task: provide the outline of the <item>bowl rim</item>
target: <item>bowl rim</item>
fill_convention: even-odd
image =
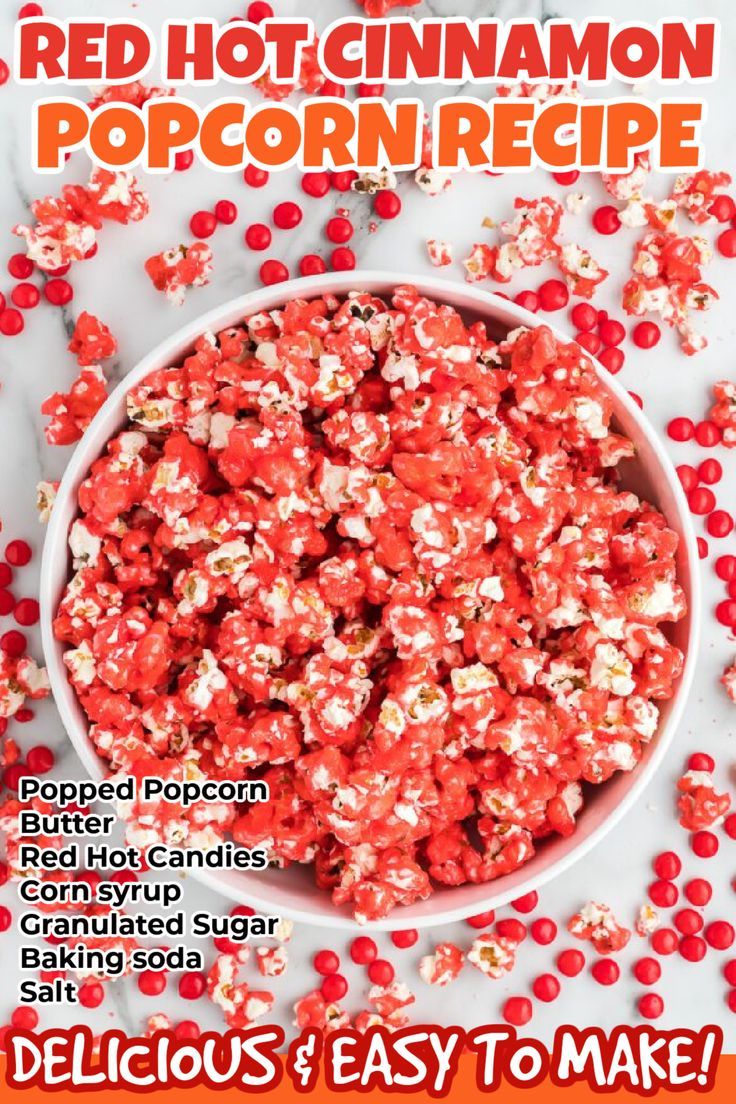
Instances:
[[[116,429],[109,427],[131,387],[157,369],[176,363],[204,331],[223,329],[245,315],[275,309],[291,299],[331,294],[342,296],[357,289],[385,295],[388,289],[410,284],[430,298],[453,305],[466,313],[476,308],[484,319],[494,318],[510,330],[518,326],[537,327],[541,318],[502,296],[477,286],[434,276],[376,269],[358,269],[344,273],[324,273],[251,290],[207,311],[165,337],[118,382],[76,446],[65,467],[45,536],[40,573],[41,640],[53,698],[69,740],[91,778],[100,780],[107,772],[87,734],[74,716],[72,702],[77,701],[62,659],[64,648],[53,636],[52,621],[59,594],[57,578],[60,562],[67,563],[69,520],[65,520],[72,497],[75,517],[77,487]],[[618,803],[569,850],[526,878],[521,876],[524,867],[484,886],[485,896],[468,904],[434,910],[417,911],[417,906],[402,906],[383,920],[359,925],[352,916],[337,910],[325,891],[318,891],[325,901],[318,907],[303,902],[275,904],[268,886],[245,889],[238,884],[245,876],[233,870],[192,870],[192,876],[206,887],[268,913],[288,916],[298,922],[356,931],[425,928],[462,919],[479,912],[498,907],[557,878],[591,851],[634,805],[659,768],[673,740],[692,685],[700,635],[701,591],[696,538],[690,512],[674,467],[657,432],[623,386],[586,351],[602,383],[626,413],[652,451],[674,501],[677,518],[666,518],[680,535],[686,578],[679,579],[689,592],[688,627],[682,670],[665,721],[660,721],[647,759],[626,776],[630,781]],[[568,343],[575,339],[544,318],[556,337]]]

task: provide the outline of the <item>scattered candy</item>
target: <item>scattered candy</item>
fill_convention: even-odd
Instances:
[[[695,426],[691,419],[684,417],[677,417],[670,421],[667,427],[667,434],[673,440],[679,442],[684,442],[692,439],[695,431]]]
[[[712,947],[718,950],[725,950],[730,948],[734,942],[734,928],[732,924],[726,921],[717,920],[710,923],[705,927],[704,936],[707,943]]]
[[[649,321],[642,321],[635,326],[632,331],[632,340],[637,347],[643,349],[649,349],[654,347],[659,343],[661,336],[661,331],[659,327],[656,323]]]
[[[703,919],[701,915],[693,909],[685,908],[674,914],[673,921],[676,929],[683,935],[694,935],[703,929]]]
[[[564,976],[571,977],[577,976],[583,969],[585,965],[585,957],[582,951],[573,948],[562,951],[558,956],[556,962],[557,968]]]
[[[649,896],[652,902],[657,906],[661,908],[672,908],[676,903],[680,894],[674,883],[661,879],[652,883],[649,887]]]
[[[532,986],[532,990],[536,998],[546,1003],[556,1000],[560,993],[561,989],[559,980],[553,974],[543,974],[534,979]]]
[[[301,276],[312,276],[322,274],[327,271],[327,267],[324,261],[319,255],[313,254],[306,254],[299,260],[299,270]]]
[[[388,960],[376,959],[369,964],[367,972],[371,983],[383,987],[387,987],[393,982],[395,974],[394,968]]]
[[[14,567],[21,567],[27,565],[30,561],[32,557],[32,550],[30,545],[24,540],[17,539],[8,543],[5,550],[5,557],[8,564]]]
[[[553,942],[557,935],[557,925],[552,919],[546,918],[539,918],[533,922],[530,928],[530,933],[533,941],[541,945],[547,945]]]
[[[245,183],[254,188],[261,188],[268,182],[269,174],[266,170],[260,168],[254,165],[249,165],[244,169],[243,176]]]
[[[331,1003],[341,1000],[348,991],[348,984],[346,979],[341,975],[337,973],[332,973],[325,977],[320,990],[325,1000]]]
[[[664,1001],[658,994],[652,993],[648,993],[641,996],[638,1003],[638,1008],[641,1015],[647,1019],[655,1019],[660,1017],[664,1010]]]
[[[531,1020],[533,1012],[531,1001],[527,998],[523,997],[510,997],[505,1003],[502,1010],[502,1014],[505,1021],[513,1026],[524,1026]]]
[[[321,172],[307,172],[302,175],[301,182],[302,189],[306,195],[315,198],[320,198],[325,196],[330,190],[330,176],[328,172],[325,171]]]
[[[203,241],[196,241],[189,246],[181,245],[150,257],[145,263],[145,270],[156,289],[163,292],[169,302],[176,306],[182,306],[188,288],[207,285],[212,268],[212,251]],[[46,286],[47,292],[51,281]]]
[[[260,267],[259,272],[260,278],[262,283],[267,286],[282,282],[289,278],[289,273],[287,267],[280,261],[273,259],[268,259]]]
[[[337,244],[343,244],[347,242],[352,238],[354,231],[352,224],[348,218],[341,216],[335,216],[328,221],[325,227],[325,234],[330,241]]]
[[[646,986],[655,984],[661,976],[661,967],[655,958],[648,957],[643,957],[635,962],[633,969],[633,973],[637,981]]]
[[[356,260],[355,255],[352,250],[346,247],[341,246],[332,251],[330,258],[332,269],[336,271],[346,271],[354,269],[356,264]]]
[[[610,959],[599,959],[591,966],[591,975],[597,983],[603,986],[609,986],[614,984],[620,979],[620,968],[616,962]]]
[[[420,935],[416,929],[405,929],[401,931],[396,931],[391,933],[391,939],[394,945],[400,949],[406,949],[415,945]]]
[[[378,951],[375,941],[369,937],[365,936],[360,936],[353,940],[350,947],[350,953],[352,961],[359,965],[368,965],[376,959]],[[403,945],[394,939],[394,945],[399,946]],[[405,933],[392,933],[395,935],[400,935],[407,934],[409,930]]]
[[[325,976],[336,974],[340,966],[340,961],[339,957],[334,951],[328,950],[321,950],[314,956],[313,965],[316,972]]]
[[[617,209],[611,205],[603,205],[594,211],[592,217],[592,223],[596,231],[603,235],[610,235],[616,232],[620,229],[621,223],[620,217]]]
[[[259,223],[253,223],[245,231],[244,239],[247,246],[254,251],[261,251],[266,249],[270,246],[272,239],[272,233],[270,229],[267,225]]]
[[[679,953],[686,961],[693,962],[697,962],[702,960],[706,954],[707,948],[705,940],[697,935],[684,935],[680,941],[679,946]]]
[[[192,234],[195,239],[204,239],[210,237],[215,232],[218,220],[214,212],[201,210],[194,213],[190,220],[189,227]]]
[[[274,207],[272,215],[273,223],[277,228],[287,230],[295,228],[302,221],[303,213],[298,204],[290,201],[286,201],[278,204]]]

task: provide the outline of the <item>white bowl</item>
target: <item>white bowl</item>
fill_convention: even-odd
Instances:
[[[396,909],[388,919],[367,927],[384,930],[428,926],[460,919],[503,904],[542,885],[570,867],[607,834],[630,809],[663,760],[675,732],[691,683],[698,646],[700,602],[697,548],[690,515],[677,475],[655,432],[626,391],[598,365],[602,384],[612,397],[617,427],[636,444],[637,458],[626,463],[625,484],[659,506],[672,529],[679,535],[678,574],[688,600],[688,615],[672,628],[671,638],[685,653],[684,669],[671,699],[662,705],[658,730],[634,772],[616,774],[611,780],[589,792],[572,837],[551,837],[542,843],[533,859],[516,871],[491,883],[436,889],[428,900]],[[436,278],[379,271],[360,271],[295,280],[247,293],[191,322],[160,344],[125,377],[100,410],[72,455],[59,489],[48,528],[42,560],[40,592],[43,647],[54,698],[66,730],[89,775],[97,780],[107,772],[88,735],[88,722],[68,678],[62,657],[65,647],[53,637],[52,618],[70,574],[67,534],[78,511],[77,492],[91,465],[126,420],[125,399],[127,391],[154,370],[180,362],[203,331],[224,329],[251,313],[271,309],[295,297],[310,298],[328,292],[344,294],[356,288],[383,295],[399,284],[412,283],[425,295],[452,305],[467,316],[485,319],[491,332],[502,334],[520,325],[538,325],[541,319],[505,299],[469,286]],[[312,868],[295,867],[252,874],[227,870],[197,872],[196,877],[211,888],[271,914],[283,914],[300,921],[331,927],[357,928],[348,908],[335,908],[328,893],[314,886]]]

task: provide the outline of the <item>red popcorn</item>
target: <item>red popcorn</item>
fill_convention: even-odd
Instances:
[[[552,99],[563,98],[579,99],[580,95],[576,81],[565,84],[559,83],[531,83],[522,81],[512,85],[502,84],[498,85],[496,94],[501,97],[531,98],[543,103]]]
[[[207,977],[207,993],[211,1000],[222,1009],[227,1026],[234,1029],[245,1030],[271,1011],[274,1001],[273,995],[266,991],[252,991],[246,983],[237,981],[240,963],[235,955],[224,954],[218,956]]]
[[[212,267],[212,251],[204,242],[195,242],[189,246],[182,245],[150,257],[145,263],[145,269],[157,290],[163,291],[169,301],[178,306],[183,304],[187,288],[207,285]]]
[[[646,903],[640,907],[635,924],[635,932],[641,937],[646,937],[658,928],[661,922],[660,916],[656,909],[650,904]]]
[[[421,156],[421,163],[415,172],[415,183],[426,195],[435,196],[446,190],[451,186],[454,174],[448,171],[436,169],[433,165],[433,140],[429,117],[425,114],[423,121]],[[381,186],[395,186],[395,177],[391,184],[387,182]]]
[[[148,1038],[161,1031],[173,1031],[174,1025],[169,1016],[163,1013],[156,1013],[147,1018],[143,1033],[143,1037]]]
[[[9,878],[13,880],[35,876],[41,879],[71,880],[71,872],[56,872],[52,874],[42,870],[20,865],[20,850],[23,843],[32,842],[43,848],[60,850],[64,843],[63,837],[38,834],[31,836],[20,832],[20,814],[25,811],[33,811],[41,815],[49,815],[54,811],[51,805],[36,798],[23,802],[13,796],[6,796],[0,803],[0,831],[5,835],[5,861],[3,865],[3,882]]]
[[[26,698],[33,700],[44,698],[49,695],[49,683],[45,668],[38,667],[34,660],[27,656],[12,656],[0,649],[0,719],[14,716],[24,705]]]
[[[288,83],[276,82],[267,74],[260,77],[254,82],[254,87],[258,89],[266,100],[281,101],[297,90],[302,91],[310,95],[318,95],[327,79],[320,69],[318,58],[318,39],[316,35],[312,42],[303,45],[301,55],[301,66],[296,83]]]
[[[256,948],[256,961],[259,972],[264,976],[271,977],[281,976],[286,970],[288,962],[288,951],[284,946],[272,947],[261,946]]]
[[[403,1026],[404,1021],[403,1010],[410,1005],[415,1002],[415,996],[404,983],[394,982],[386,986],[373,985],[369,991],[368,1001],[383,1020],[390,1021],[394,1027]]]
[[[107,398],[106,382],[101,369],[98,365],[82,368],[69,393],[55,393],[45,400],[41,408],[41,413],[51,418],[44,430],[47,442],[51,445],[69,445],[80,439],[95,415]]]
[[[32,202],[31,209],[36,221],[34,226],[16,225],[12,232],[26,240],[28,258],[44,271],[53,272],[90,255],[96,245],[96,233],[105,219],[125,223],[141,220],[149,211],[148,197],[139,189],[135,178],[129,172],[114,172],[95,167],[87,185],[63,185],[61,200],[50,197]]]
[[[718,297],[714,289],[701,281],[702,267],[712,258],[712,252],[705,239],[698,237],[681,237],[671,233],[649,231],[637,245],[633,265],[634,276],[624,285],[622,302],[627,314],[639,316],[651,311],[659,313],[662,319],[680,332],[682,350],[690,355],[704,348],[707,344],[706,339],[694,331],[690,318],[690,312],[707,310]]]
[[[558,264],[572,294],[585,299],[591,299],[598,285],[607,277],[608,272],[599,265],[587,250],[576,244],[565,244],[561,248],[558,260]]]
[[[501,223],[500,231],[511,240],[498,246],[475,245],[469,258],[464,262],[468,280],[476,281],[490,276],[502,282],[508,282],[516,272],[526,267],[537,266],[549,259],[557,258],[561,249],[557,239],[559,232],[563,208],[554,198],[546,196],[534,200],[515,199],[514,206],[518,213],[513,220]]]
[[[726,448],[736,447],[736,384],[726,380],[721,380],[713,385],[713,395],[716,400],[709,413],[710,420],[722,430],[722,442]]]
[[[446,241],[434,239],[428,239],[426,243],[428,255],[431,264],[436,267],[443,267],[451,264],[453,259],[452,252],[452,247],[450,243]]]
[[[381,18],[385,16],[395,7],[403,7],[407,8],[418,4],[421,0],[358,0],[358,2],[363,8],[366,15],[370,18]]]
[[[100,229],[104,220],[108,219],[123,224],[140,221],[149,213],[149,202],[145,193],[138,188],[136,179],[130,172],[115,172],[101,168],[95,168],[86,187],[75,185],[65,185],[62,191],[64,198],[77,213],[79,218],[89,223],[96,229]]]
[[[690,769],[678,780],[677,787],[681,795],[676,803],[681,815],[678,823],[689,831],[694,832],[710,827],[720,822],[729,810],[731,804],[729,795],[716,793],[711,772]]]
[[[486,932],[477,937],[473,942],[467,956],[468,961],[489,978],[496,980],[512,970],[515,964],[518,945],[515,941],[501,935],[496,935]]]
[[[723,195],[732,181],[730,174],[726,172],[713,172],[701,170],[689,176],[683,175],[676,178],[671,197],[677,207],[685,211],[688,218],[697,225],[701,225],[717,222],[716,216],[709,210],[713,202],[719,195]]]
[[[152,98],[159,98],[168,97],[176,94],[176,90],[172,88],[166,88],[146,85],[140,81],[135,81],[122,85],[116,85],[108,86],[97,92],[88,105],[92,111],[108,103],[124,103],[140,108]]]
[[[618,952],[626,946],[631,936],[630,930],[619,924],[609,906],[595,903],[591,901],[570,919],[567,926],[569,932],[580,939],[590,941],[598,953],[604,955]]]
[[[627,205],[615,214],[619,224],[632,228],[650,227],[659,230],[672,229],[677,207],[673,199],[657,201],[648,196],[645,191],[651,169],[649,152],[642,150],[634,153],[633,166],[631,172],[619,174],[601,173],[603,182],[610,195]],[[598,225],[599,232],[606,232],[602,225]],[[615,209],[609,209],[613,214]]]
[[[644,195],[644,190],[648,182],[651,169],[649,153],[645,149],[634,152],[633,159],[633,165],[631,171],[626,173],[613,173],[601,172],[601,178],[607,192],[615,199],[627,203],[641,199]]]
[[[269,785],[270,801],[183,810],[166,804],[125,809],[131,839],[175,838],[201,848],[227,836],[246,847],[266,847],[271,865],[311,864],[316,883],[364,923],[430,895],[434,885],[481,884],[526,864],[541,839],[574,832],[584,787],[635,768],[658,723],[658,701],[670,696],[683,659],[660,627],[683,616],[686,604],[675,574],[676,537],[653,508],[616,484],[614,466],[632,453],[632,444],[610,429],[611,403],[580,346],[558,342],[547,327],[516,331],[498,344],[476,323],[404,286],[387,302],[365,293],[289,303],[198,339],[181,364],[156,371],[129,390],[127,427],[110,442],[79,489],[79,514],[69,533],[74,573],[59,604],[54,629],[101,758],[114,770],[234,779],[258,777]],[[516,943],[483,939],[467,957],[481,969],[508,969]],[[458,962],[449,946],[424,971],[440,978]],[[385,1022],[395,1014],[383,1004],[376,1012]]]
[[[461,949],[449,942],[443,942],[436,946],[433,954],[425,956],[419,962],[419,973],[422,979],[428,984],[443,987],[447,985],[458,977],[464,965],[465,956]]]
[[[27,256],[40,270],[52,272],[81,259],[94,247],[96,240],[95,228],[89,222],[80,219],[70,204],[64,200],[48,197],[31,203],[31,211],[35,219],[34,226],[17,225],[13,227],[13,233],[25,239]]]
[[[50,517],[59,487],[61,481],[52,481],[42,480],[37,484],[36,491],[36,505],[39,517],[39,521],[43,524],[47,523]]]
[[[720,680],[732,702],[736,703],[736,661],[731,666],[726,667]]]
[[[112,358],[117,352],[117,342],[107,326],[92,314],[82,310],[67,348],[75,355],[80,366],[85,367],[97,364],[102,360]]]
[[[294,1008],[295,1018],[293,1024],[301,1030],[308,1027],[316,1028],[326,1034],[336,1030],[343,1029],[350,1026],[350,1016],[336,1003],[330,1003],[326,1001],[319,989],[315,989],[295,1003]]]

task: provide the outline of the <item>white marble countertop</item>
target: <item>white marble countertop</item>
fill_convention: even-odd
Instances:
[[[106,320],[120,341],[114,377],[125,374],[152,345],[207,309],[256,285],[260,256],[242,245],[242,232],[250,221],[265,221],[276,200],[301,197],[295,173],[272,176],[268,189],[249,190],[238,174],[216,175],[197,165],[190,172],[148,180],[153,212],[145,222],[127,229],[109,224],[101,233],[99,255],[72,272],[76,297],[68,313],[43,305],[34,312],[22,337],[0,340],[0,438],[3,450],[0,508],[5,539],[25,535],[39,551],[43,538],[35,513],[34,490],[38,479],[59,477],[70,452],[45,446],[39,404],[53,390],[69,388],[76,368],[65,348],[71,316],[84,308]],[[723,591],[709,563],[702,567],[705,595],[704,635],[694,690],[667,763],[617,830],[572,869],[542,890],[539,913],[563,921],[588,898],[609,902],[624,922],[632,922],[651,876],[649,864],[656,851],[674,846],[685,859],[685,874],[709,876],[715,889],[709,916],[734,918],[734,895],[729,883],[736,870],[736,846],[724,838],[718,857],[706,862],[693,858],[673,815],[673,786],[688,753],[703,748],[715,755],[722,785],[736,763],[736,711],[716,682],[722,669],[736,654],[736,644],[710,613]],[[350,194],[345,199],[357,229],[353,244],[361,266],[431,272],[424,245],[428,235],[453,241],[458,259],[484,234],[482,219],[507,217],[514,195],[565,194],[545,173],[531,179],[465,177],[435,200],[424,196],[408,177],[400,186],[405,208],[400,219],[369,233],[370,201]],[[627,363],[619,379],[642,395],[647,413],[660,432],[673,415],[705,416],[711,382],[734,373],[736,322],[733,263],[716,258],[707,276],[723,296],[702,323],[710,348],[692,360],[680,355],[674,335],[666,333],[656,350],[642,353],[626,342]],[[423,933],[412,951],[396,951],[384,935],[378,943],[417,995],[413,1019],[469,1026],[496,1021],[505,995],[526,992],[534,975],[553,966],[553,949],[525,945],[516,970],[506,981],[490,982],[469,967],[448,990],[432,990],[418,979],[415,962],[442,937],[469,945],[471,929],[460,923]],[[240,213],[236,225],[219,229],[213,239],[215,274],[210,287],[193,291],[180,311],[168,306],[150,284],[142,269],[145,257],[188,237],[188,216],[224,197],[236,201]],[[29,111],[35,90],[8,85],[0,90],[0,149],[6,170],[0,196],[0,226],[24,221],[29,201],[69,180],[85,180],[87,167],[81,154],[73,157],[62,178],[39,179],[30,169]],[[729,1050],[736,1050],[735,1019],[724,1006],[723,955],[712,952],[696,967],[677,957],[662,960],[663,976],[656,988],[667,1002],[660,1026],[697,1028],[707,1021],[723,1025]],[[628,970],[645,943],[635,937],[624,958],[621,982],[610,990],[597,986],[587,974],[564,984],[561,998],[550,1006],[537,1005],[529,1030],[548,1042],[556,1025],[571,1021],[611,1027],[620,1022],[637,1022],[635,1003],[640,991]],[[593,11],[583,0],[562,0],[551,9],[544,0],[434,0],[413,10],[412,14],[584,16],[614,12],[619,20],[693,14],[690,0],[621,0]],[[723,18],[722,78],[708,89],[707,165],[735,171],[733,114],[736,26],[728,0],[701,0],[697,14]],[[345,1003],[354,1012],[365,1006],[363,973],[348,961],[344,936],[300,926],[291,942],[289,972],[271,985],[277,997],[274,1019],[288,1026],[292,1002],[315,983],[309,960],[316,948],[333,945],[341,954],[352,989]],[[130,979],[111,987],[103,1007],[82,1017],[96,1029],[119,1024],[135,1034],[150,1013],[162,1011],[215,1028],[220,1021],[218,1011],[203,1000],[191,1006],[177,999],[174,978],[159,999],[144,998]],[[567,216],[568,233],[592,247],[595,255],[612,273],[596,303],[620,317],[618,297],[635,238],[629,231],[605,239],[591,234],[586,215]],[[270,253],[295,266],[303,252],[326,250],[320,229],[337,204],[330,199],[305,202],[305,219],[297,231],[278,233]],[[24,747],[48,742],[57,754],[56,777],[82,775],[51,702],[43,704],[32,724],[11,729]],[[106,0],[48,0],[49,15],[134,15],[156,28],[172,9],[162,0],[131,4]],[[736,458],[719,449],[726,475],[717,489],[719,504],[732,510],[736,504]],[[185,888],[186,906],[229,907],[189,878]],[[350,0],[320,0],[317,28],[339,15],[358,11]],[[75,1022],[78,1013],[65,1007],[41,1010],[41,1026]],[[2,954],[8,984],[14,971],[14,934],[3,935]],[[247,6],[212,0],[205,13],[224,19]],[[0,17],[0,42],[11,43],[13,2]],[[703,458],[694,445],[672,447],[677,464]],[[605,201],[600,182],[591,177],[580,182],[596,204]],[[37,556],[17,589],[33,594],[38,564]],[[177,15],[204,14],[198,0],[178,0]],[[277,15],[295,14],[300,0],[276,0]],[[0,1011],[1,1023],[16,1002],[7,983]],[[712,553],[736,550],[733,539],[711,542]],[[257,988],[261,979],[251,962],[243,973]],[[7,886],[0,896],[17,913],[14,891]],[[538,269],[528,284],[535,286],[553,272]],[[461,266],[442,272],[462,280]],[[6,255],[18,246],[8,233]]]

